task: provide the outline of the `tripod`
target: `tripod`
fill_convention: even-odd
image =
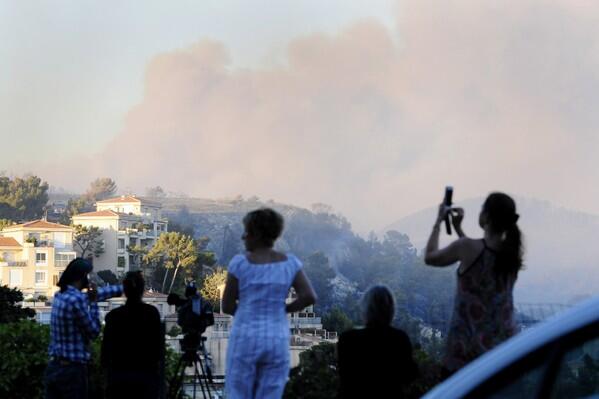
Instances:
[[[193,398],[195,399],[198,384],[202,393],[202,398],[207,399],[211,399],[211,393],[209,384],[212,383],[211,358],[206,349],[204,343],[207,338],[199,336],[187,335],[180,341],[181,348],[183,352],[177,364],[174,375],[169,385],[168,399],[177,399],[183,397],[183,385],[185,378],[185,369],[193,365],[194,369],[193,382]]]

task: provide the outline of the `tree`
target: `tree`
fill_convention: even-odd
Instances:
[[[17,177],[13,179],[5,176],[0,176],[0,218],[8,219],[17,221],[39,219],[44,215],[45,207],[48,201],[48,196],[47,192],[49,187],[47,183],[42,181],[38,176],[29,175],[22,178]]]
[[[309,278],[319,299],[316,306],[316,310],[320,311],[328,309],[331,305],[333,292],[331,282],[333,278],[337,275],[330,265],[329,260],[322,252],[316,252],[305,259],[304,266],[304,271]]]
[[[210,241],[208,237],[203,236],[195,240],[198,254],[196,262],[188,270],[187,278],[195,280],[199,282],[203,281],[207,274],[207,270],[214,272],[214,268],[217,262],[216,259],[216,254],[212,251],[207,249]]]
[[[72,198],[68,200],[65,211],[62,215],[59,221],[63,224],[70,225],[72,220],[72,216],[85,212],[89,212],[93,210],[93,204],[84,196],[76,198]]]
[[[168,275],[168,270],[174,269],[174,273],[171,279],[171,283],[169,288],[169,292],[171,291],[178,272],[181,267],[186,268],[194,264],[198,258],[198,253],[195,241],[191,237],[175,232],[169,232],[161,235],[156,243],[144,258],[147,263],[162,263],[166,270],[164,276],[161,291],[165,293],[165,288]]]
[[[6,227],[10,226],[10,225],[14,224],[14,222],[8,219],[0,219],[0,231],[1,231]]]
[[[0,324],[15,322],[24,319],[33,318],[35,315],[35,310],[28,308],[23,308],[18,304],[23,301],[23,296],[22,292],[15,288],[10,288],[6,286],[0,286]]]
[[[221,267],[217,267],[215,271],[207,276],[204,280],[200,293],[202,297],[211,302],[215,310],[220,311],[220,299],[222,295],[221,289],[225,285],[227,277],[227,271]]]
[[[139,265],[144,272],[145,275],[145,266],[146,264],[144,260],[148,252],[147,248],[140,245],[136,245],[134,246],[127,246],[127,252],[133,256],[134,263],[135,265]]]
[[[146,188],[146,196],[152,198],[164,198],[166,197],[166,193],[163,189],[163,188],[159,186],[154,186],[156,187],[152,187]]]
[[[334,331],[339,334],[352,328],[353,328],[353,323],[351,319],[337,306],[333,306],[329,312],[323,316],[322,320],[323,328],[329,331]]]
[[[97,275],[106,283],[110,285],[115,285],[120,283],[120,282],[116,275],[110,270],[101,270],[97,272]]]
[[[0,363],[2,371],[0,375],[0,398],[41,398],[43,391],[43,377],[47,362],[47,350],[49,342],[49,327],[30,320],[22,320],[0,325]]]
[[[308,399],[327,399],[337,397],[338,391],[339,380],[337,372],[337,360],[335,350],[335,344],[329,343],[320,343],[301,353],[299,365],[291,370],[290,377],[285,389],[284,398],[287,399],[297,398]]]
[[[194,233],[194,228],[192,224],[183,224],[178,222],[172,221],[169,220],[169,224],[168,227],[169,231],[173,232],[177,232],[191,237],[194,237],[195,231]]]
[[[236,224],[230,225],[225,225],[220,234],[222,239],[220,249],[219,263],[223,264],[227,264],[235,255],[243,251],[243,243],[240,238],[243,233],[243,226],[240,224]]]
[[[92,255],[98,258],[104,251],[104,243],[102,237],[102,231],[96,226],[88,226],[76,225],[74,227],[75,231],[73,239],[74,244],[80,249],[80,257],[85,258]]]
[[[107,177],[98,178],[91,182],[90,186],[85,195],[90,202],[94,202],[108,198],[112,196],[116,193],[117,187],[116,183],[112,179]]]

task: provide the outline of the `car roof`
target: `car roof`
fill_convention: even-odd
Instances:
[[[552,317],[547,320],[524,331],[473,361],[422,397],[422,399],[435,399],[439,398],[448,399],[462,397],[500,370],[529,353],[562,336],[599,320],[599,295]]]

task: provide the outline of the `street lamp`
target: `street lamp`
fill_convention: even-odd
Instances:
[[[219,313],[222,314],[222,302],[225,285],[226,284],[222,284],[218,286],[217,287],[219,294]]]

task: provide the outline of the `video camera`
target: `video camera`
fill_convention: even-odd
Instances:
[[[197,290],[195,282],[191,282],[186,286],[185,293],[185,298],[181,298],[179,295],[172,293],[168,295],[167,302],[170,305],[174,305],[177,309],[177,323],[182,329],[184,335],[200,335],[204,333],[207,327],[214,324],[214,318],[212,305],[208,301],[204,300]]]

